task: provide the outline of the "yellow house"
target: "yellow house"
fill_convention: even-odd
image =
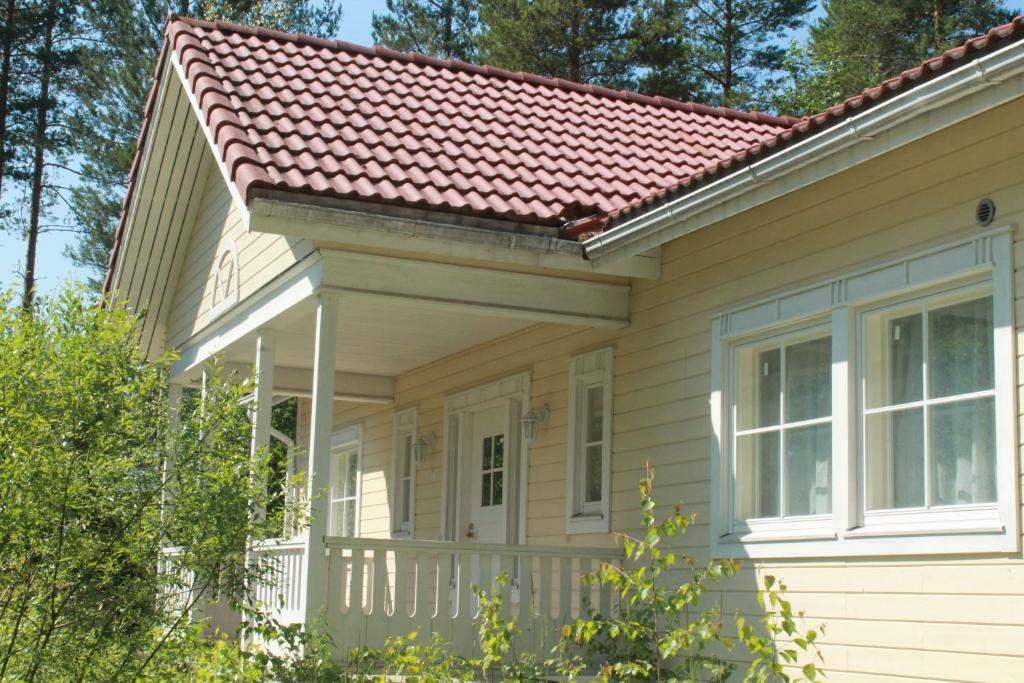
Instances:
[[[380,643],[385,636],[432,629],[471,649],[471,584],[508,570],[507,607],[523,617],[537,646],[563,621],[589,607],[608,609],[610,595],[577,584],[598,561],[619,561],[614,533],[639,527],[635,487],[648,460],[656,470],[656,495],[698,514],[685,546],[696,557],[748,557],[743,574],[716,595],[725,612],[753,609],[758,574],[784,576],[794,606],[828,628],[821,646],[830,680],[1024,680],[1024,564],[1021,547],[1018,267],[1024,262],[1024,19],[1019,19],[815,117],[799,120],[682,103],[466,64],[224,24],[171,18],[106,287],[147,312],[142,341],[151,354],[175,348],[174,393],[198,382],[212,357],[257,373],[255,444],[270,442],[270,408],[279,397],[300,396],[295,471],[306,473],[311,523],[262,549],[283,571],[263,597],[284,596],[281,619],[306,622],[321,613],[338,647]]]

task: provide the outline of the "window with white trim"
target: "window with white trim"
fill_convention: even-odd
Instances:
[[[610,472],[613,358],[613,348],[605,348],[572,358],[570,367],[569,418],[569,442],[567,502],[567,529],[569,533],[605,532],[609,530],[609,487]]]
[[[392,498],[392,535],[401,536],[411,536],[413,532],[415,509],[415,482],[416,468],[413,445],[416,440],[417,412],[414,407],[395,413],[393,425],[393,478],[394,484]]]
[[[1018,501],[1016,467],[1011,232],[1004,230],[944,246],[720,315],[713,320],[712,419],[715,436],[712,457],[712,549],[717,554],[775,557],[1013,551],[1018,547]]]
[[[831,370],[832,340],[829,327],[815,327],[738,346],[734,352],[735,397],[734,408],[736,426],[734,444],[736,478],[735,495],[735,514],[738,521],[765,518],[787,518],[811,515],[828,515],[831,511],[831,445],[832,421]]]
[[[331,462],[331,475],[329,493],[330,536],[354,537],[358,536],[359,507],[361,482],[361,430],[357,427],[337,433],[332,441]]]

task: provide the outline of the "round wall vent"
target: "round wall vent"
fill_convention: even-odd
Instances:
[[[989,226],[994,220],[996,212],[996,208],[994,202],[988,198],[980,200],[976,209],[976,220],[978,224],[983,227]]]

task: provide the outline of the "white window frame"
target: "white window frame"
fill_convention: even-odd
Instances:
[[[363,470],[363,458],[362,429],[361,425],[352,425],[337,431],[332,435],[330,465],[331,470],[330,477],[331,486],[328,491],[328,509],[330,517],[328,521],[328,529],[334,530],[335,526],[334,511],[334,504],[346,500],[353,500],[354,528],[354,538],[360,536],[362,478]],[[339,454],[351,452],[354,448],[356,459],[356,488],[353,496],[344,496],[336,497],[333,485],[337,478],[337,463]]]
[[[614,347],[608,347],[578,355],[571,359],[569,371],[568,452],[567,460],[566,519],[567,533],[607,533],[610,529],[610,487],[611,469],[613,378]],[[602,425],[601,454],[602,492],[600,502],[584,502],[586,448],[595,444],[586,442],[587,419],[585,413],[587,406],[587,394],[593,387],[601,387],[603,391],[602,404]]]
[[[712,319],[711,411],[713,434],[711,449],[711,551],[717,557],[812,557],[1017,552],[1020,546],[1017,437],[1016,370],[1011,226],[1006,226],[962,239],[720,314]],[[996,503],[940,507],[866,511],[863,442],[861,319],[864,315],[893,303],[916,302],[966,286],[993,296],[995,387]],[[758,339],[801,330],[828,323],[833,338],[832,387],[833,396],[832,513],[825,519],[819,516],[753,520],[746,524],[735,519],[732,414],[733,355],[736,347]]]
[[[392,538],[412,538],[415,532],[416,480],[417,467],[412,447],[418,436],[418,410],[414,407],[394,412],[392,436],[392,479],[394,483],[390,497],[390,525]],[[410,445],[409,456],[409,501],[401,501],[402,488],[400,461],[403,445],[408,437]],[[408,506],[408,522],[400,521],[400,512],[404,506]]]

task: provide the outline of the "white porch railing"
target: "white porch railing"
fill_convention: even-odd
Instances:
[[[251,552],[250,562],[256,564],[262,573],[261,580],[257,583],[253,597],[255,601],[263,605],[275,619],[283,623],[296,623],[302,620],[304,589],[303,562],[304,544],[301,539],[272,539],[257,543]]]
[[[562,625],[592,611],[606,613],[612,608],[612,594],[609,588],[583,584],[580,578],[595,570],[601,562],[621,562],[621,551],[613,548],[589,548],[358,539],[332,537],[327,539],[329,566],[323,609],[328,631],[343,658],[356,646],[381,647],[388,637],[404,636],[416,630],[424,643],[436,632],[463,656],[479,654],[478,629],[474,622],[479,606],[471,587],[477,585],[490,592],[498,575],[505,573],[511,581],[497,592],[503,597],[502,615],[506,618],[517,617],[519,632],[515,645],[517,651],[545,654],[559,637]]]

